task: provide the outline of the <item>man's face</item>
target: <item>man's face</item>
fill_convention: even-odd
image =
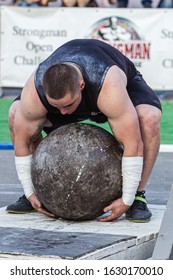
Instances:
[[[73,95],[69,92],[62,98],[58,100],[52,98],[47,95],[48,96],[46,96],[49,103],[51,105],[59,109],[61,113],[61,114],[65,115],[66,114],[72,114],[77,108],[80,103],[82,98],[82,95],[81,90]]]

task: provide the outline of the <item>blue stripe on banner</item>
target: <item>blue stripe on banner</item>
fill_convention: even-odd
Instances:
[[[13,144],[9,143],[0,143],[0,150],[13,150],[14,148]]]

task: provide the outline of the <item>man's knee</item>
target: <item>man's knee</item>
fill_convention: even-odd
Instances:
[[[13,131],[14,126],[14,122],[17,109],[20,101],[14,101],[16,102],[12,103],[11,107],[9,108],[8,117],[8,122],[10,130],[11,131]]]
[[[154,133],[159,130],[160,126],[161,114],[161,110],[153,106],[149,105],[142,105],[140,106],[142,107],[137,109],[139,120],[141,125],[146,127],[146,128],[151,130]]]

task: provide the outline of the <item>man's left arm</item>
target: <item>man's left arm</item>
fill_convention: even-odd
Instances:
[[[101,221],[110,221],[116,219],[126,212],[132,204],[134,200],[136,191],[138,187],[141,177],[143,165],[143,145],[141,137],[140,128],[137,114],[135,109],[128,95],[126,88],[126,84],[124,80],[120,71],[116,69],[112,69],[108,75],[106,79],[98,99],[98,106],[101,111],[108,117],[108,121],[114,135],[118,141],[122,144],[124,149],[123,153],[122,162],[122,177],[123,181],[122,192],[122,197],[114,201],[108,206],[104,210],[104,212],[112,211],[112,214],[107,217],[100,220]]]

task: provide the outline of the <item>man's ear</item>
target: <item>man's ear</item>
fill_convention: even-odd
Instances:
[[[84,80],[81,80],[80,83],[80,89],[83,90],[85,86],[85,84]]]

